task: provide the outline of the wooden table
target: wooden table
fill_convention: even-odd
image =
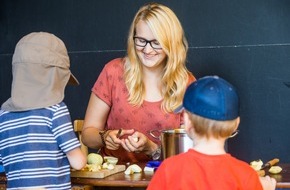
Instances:
[[[146,188],[148,185],[154,173],[150,172],[145,172],[129,175],[125,175],[124,172],[122,172],[109,176],[102,179],[88,178],[71,178],[72,182],[72,184],[87,185],[95,186],[110,187],[127,187]],[[266,175],[269,175],[277,180],[277,188],[290,188],[290,163],[288,164],[277,164],[283,168],[282,172],[279,174],[273,175],[266,172]],[[5,181],[6,181],[4,172],[0,175],[0,190],[5,186]],[[143,168],[144,167],[144,163],[139,165]]]

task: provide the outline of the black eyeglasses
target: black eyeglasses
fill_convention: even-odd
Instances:
[[[139,47],[143,47],[141,48],[147,47],[145,46],[149,43],[152,48],[156,50],[158,50],[162,49],[161,45],[160,44],[157,40],[153,39],[155,40],[147,40],[143,38],[139,37],[133,37],[135,45]]]

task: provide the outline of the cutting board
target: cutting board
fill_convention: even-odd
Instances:
[[[89,178],[104,178],[110,175],[120,172],[124,171],[126,167],[124,166],[126,165],[115,165],[114,169],[110,170],[106,169],[102,169],[98,171],[93,172],[91,171],[71,171],[71,177]]]

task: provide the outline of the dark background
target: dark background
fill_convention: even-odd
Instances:
[[[284,83],[290,82],[290,1],[286,0],[177,0],[170,1],[157,1],[171,7],[182,23],[190,46],[188,54],[188,68],[197,78],[207,75],[219,75],[232,83],[237,87],[241,101],[241,115],[240,134],[229,141],[228,149],[231,154],[247,162],[261,158],[264,162],[275,157],[279,157],[281,162],[290,162],[289,148],[290,142],[290,118],[290,89]],[[81,83],[78,87],[67,86],[65,101],[71,112],[72,119],[83,119],[89,98],[90,90],[104,65],[111,59],[125,55],[127,35],[132,20],[139,7],[149,1],[141,0],[35,0],[0,0],[0,104],[10,97],[12,75],[11,74],[11,61],[15,45],[26,34],[36,31],[46,31],[54,34],[63,40],[67,47],[71,61],[71,70]]]

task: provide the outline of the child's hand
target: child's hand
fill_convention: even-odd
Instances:
[[[271,176],[267,176],[263,177],[260,177],[260,181],[262,185],[263,189],[264,190],[275,190],[276,184],[277,183],[275,179],[270,177]]]

